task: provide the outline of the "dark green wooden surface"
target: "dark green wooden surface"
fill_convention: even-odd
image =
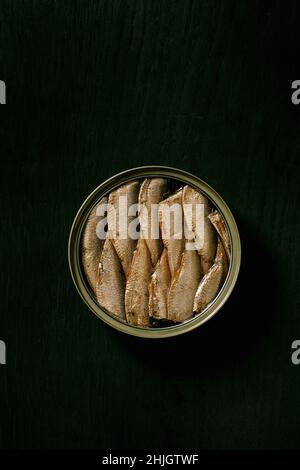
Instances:
[[[0,446],[6,448],[196,448],[201,449],[300,448],[300,367],[290,364],[291,341],[300,338],[299,249],[299,194],[300,108],[291,104],[291,82],[299,77],[299,19],[297,2],[219,1],[95,1],[38,1],[0,0],[0,78],[7,84],[7,104],[1,107],[1,287],[0,338],[7,342],[7,366],[0,366]],[[68,233],[76,211],[89,192],[108,177],[124,169],[145,164],[171,165],[192,172],[207,181],[224,197],[236,217],[241,233],[243,253],[241,274],[232,298],[214,319],[194,333],[166,341],[145,341],[119,334],[102,323],[87,310],[75,290],[68,271],[67,256]]]

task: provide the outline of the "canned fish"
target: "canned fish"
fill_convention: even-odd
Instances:
[[[80,295],[92,312],[112,327],[129,334],[147,338],[160,338],[178,335],[196,328],[211,318],[223,305],[233,290],[240,268],[241,251],[239,234],[233,215],[224,201],[209,185],[197,177],[179,169],[159,166],[148,166],[127,170],[110,178],[95,189],[83,203],[76,216],[70,232],[68,251],[70,271],[75,285]]]

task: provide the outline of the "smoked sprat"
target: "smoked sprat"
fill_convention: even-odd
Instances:
[[[228,272],[231,254],[230,239],[224,219],[203,193],[189,186],[174,185],[170,180],[163,178],[147,178],[130,182],[119,187],[101,200],[88,217],[82,236],[82,264],[87,281],[98,304],[119,319],[135,326],[145,328],[169,326],[186,321],[203,312],[214,300],[222,288]],[[135,224],[139,236],[124,238],[119,227]],[[99,239],[96,226],[106,217],[105,239]],[[103,210],[98,213],[97,208],[102,204],[107,205],[107,211]],[[126,197],[127,206],[119,202],[121,197]],[[194,243],[194,249],[187,248],[190,242]],[[199,213],[202,217],[202,225],[198,223]],[[128,208],[136,206],[136,213]],[[197,214],[197,206],[203,210]]]

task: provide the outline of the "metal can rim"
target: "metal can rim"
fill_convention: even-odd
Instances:
[[[71,275],[76,288],[84,302],[95,315],[113,328],[128,334],[145,338],[163,338],[180,335],[196,328],[203,324],[215,315],[229,298],[238,278],[241,260],[241,245],[239,233],[235,220],[229,208],[221,196],[209,185],[204,181],[196,176],[183,170],[171,167],[154,165],[138,167],[126,170],[111,177],[99,185],[85,200],[77,212],[70,231],[68,246],[68,258]],[[220,291],[215,299],[204,311],[193,318],[177,325],[160,328],[143,328],[134,326],[118,319],[96,303],[91,294],[86,282],[81,268],[80,251],[81,237],[85,222],[91,210],[104,195],[129,181],[139,178],[147,177],[163,177],[177,180],[194,187],[202,192],[209,198],[216,208],[222,214],[228,229],[231,241],[231,260],[227,277]]]

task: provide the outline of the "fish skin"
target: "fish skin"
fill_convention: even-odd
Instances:
[[[227,258],[222,242],[218,239],[218,245],[217,252],[214,265],[210,269],[205,275],[201,281],[198,288],[195,296],[193,309],[195,313],[200,313],[214,300],[218,293],[228,272],[228,267]]]
[[[222,266],[223,270],[223,278],[224,280],[228,272],[228,262],[226,253],[223,243],[219,237],[218,238],[218,242],[216,255],[215,260],[215,264],[219,264]]]
[[[159,218],[161,229],[161,233],[164,246],[167,248],[168,256],[168,262],[172,278],[173,278],[176,272],[180,265],[182,254],[184,250],[185,239],[184,241],[183,211],[182,214],[182,235],[181,239],[175,239],[174,236],[174,225],[171,221],[170,226],[170,239],[166,235],[168,231],[168,226],[167,222],[163,216],[162,211],[162,205],[165,204],[169,206],[173,204],[179,204],[182,208],[182,188],[174,194],[168,198],[162,201],[159,205]]]
[[[162,243],[160,239],[151,239],[151,204],[158,204],[163,198],[167,190],[167,180],[162,178],[153,178],[151,179],[147,178],[142,183],[139,194],[139,214],[141,231],[140,229],[140,237],[145,239],[151,256],[152,264],[154,267],[157,263],[162,251]],[[157,226],[158,224],[158,213],[157,215]],[[144,219],[145,216],[147,220]]]
[[[217,294],[219,290],[222,280],[223,275],[222,270],[222,266],[218,264],[214,264],[206,274],[200,283],[195,296],[193,309],[194,313],[200,313],[213,301]]]
[[[105,241],[99,265],[96,289],[96,297],[99,304],[115,315],[125,320],[125,306],[124,302],[125,288],[125,276],[119,259],[111,239],[107,238]]]
[[[227,257],[228,262],[230,262],[231,250],[229,235],[223,218],[219,212],[215,210],[215,211],[211,212],[208,216],[211,222],[219,236],[224,246]]]
[[[152,275],[149,287],[149,315],[156,319],[168,319],[168,311],[167,307],[168,299],[168,294],[171,282],[171,275],[168,263],[168,257],[167,250],[168,249],[164,248],[163,252],[158,262]]]
[[[126,278],[128,278],[134,250],[137,242],[128,236],[126,239],[121,239],[118,228],[118,224],[120,217],[124,216],[127,217],[127,225],[136,217],[134,216],[128,216],[127,213],[122,215],[119,211],[119,197],[123,196],[127,196],[127,212],[130,205],[138,203],[138,199],[140,184],[136,180],[118,188],[110,194],[108,200],[109,204],[115,208],[117,216],[116,217],[117,221],[116,234],[114,235],[112,230],[113,224],[113,214],[112,209],[108,209],[108,236],[112,239],[114,246],[122,265]]]
[[[140,238],[138,241],[136,249],[134,253],[131,267],[128,279],[127,279],[125,295],[125,304],[126,318],[128,323],[141,327],[149,327],[149,289],[148,289],[151,278],[152,270],[152,265],[150,253],[145,240]]]
[[[183,195],[182,199],[184,208],[184,204],[204,204],[204,234],[203,247],[198,250],[198,252],[201,257],[201,262],[203,274],[206,274],[210,268],[213,264],[217,246],[217,241],[215,232],[212,227],[210,221],[208,217],[210,212],[209,202],[207,198],[202,194],[189,186],[185,186],[183,189]],[[192,224],[192,233],[195,241],[200,238],[200,234],[196,232],[196,226],[195,215],[193,211]],[[187,212],[184,209],[185,217]]]
[[[82,261],[85,274],[90,285],[94,293],[96,289],[97,278],[98,272],[98,268],[104,243],[105,240],[98,238],[96,231],[98,223],[105,218],[105,215],[101,216],[97,216],[96,212],[99,206],[103,204],[107,205],[107,197],[102,198],[98,205],[94,207],[90,214],[88,218],[83,232],[82,243]]]
[[[199,255],[196,250],[186,250],[182,255],[181,263],[180,267],[177,271],[170,288],[168,298],[168,318],[177,322],[182,322],[192,317],[193,311],[193,304],[195,295],[202,275],[201,260]]]

